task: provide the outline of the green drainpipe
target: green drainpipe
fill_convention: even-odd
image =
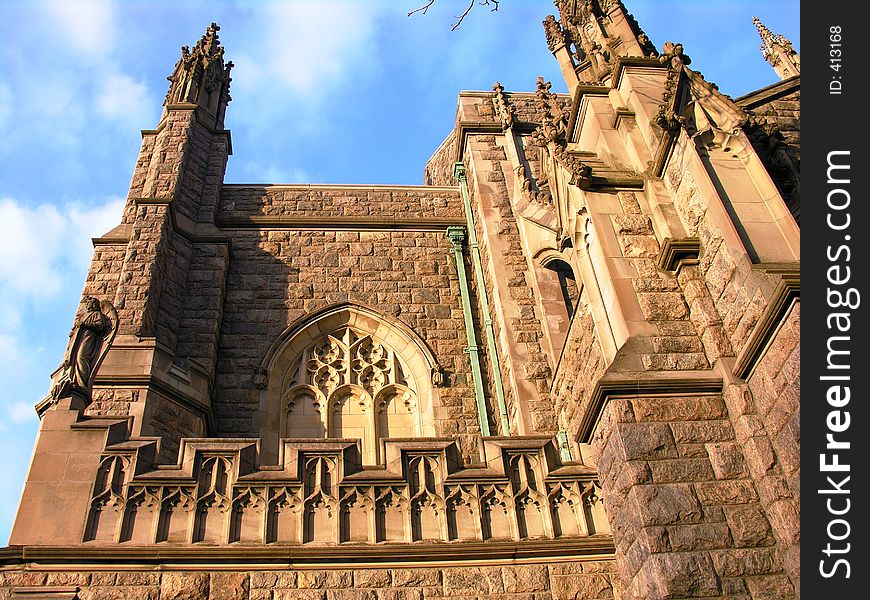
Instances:
[[[465,209],[469,239],[469,247],[476,277],[476,282],[482,305],[487,347],[492,369],[495,391],[499,413],[502,435],[507,436],[510,430],[501,371],[498,356],[493,323],[489,310],[488,295],[486,289],[482,265],[467,180],[467,173],[465,165],[460,161],[454,164],[454,176],[458,181],[462,195]]]
[[[465,228],[460,226],[452,226],[447,228],[447,235],[453,245],[452,250],[456,264],[459,281],[467,339],[467,346],[465,350],[470,356],[470,360],[480,427],[482,436],[490,436],[490,432],[486,407],[480,366],[479,351],[474,330],[469,290],[465,270],[462,243],[465,239]]]

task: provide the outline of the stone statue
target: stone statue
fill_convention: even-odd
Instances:
[[[72,341],[63,365],[63,375],[53,391],[54,400],[74,394],[83,398],[86,402],[90,402],[94,376],[99,365],[106,353],[117,328],[117,314],[111,303],[92,297],[85,297],[83,301],[87,312],[80,322],[73,329],[70,334]]]

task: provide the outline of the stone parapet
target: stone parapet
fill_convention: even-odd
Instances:
[[[157,441],[133,439],[105,448],[97,471],[83,541],[90,545],[116,544],[139,545],[166,542],[170,544],[343,544],[490,541],[607,537],[608,529],[594,470],[575,463],[561,463],[552,438],[484,438],[485,464],[464,468],[458,446],[452,439],[384,439],[384,464],[379,467],[362,467],[358,440],[283,439],[277,465],[258,465],[258,439],[183,439],[177,465],[154,464]]]

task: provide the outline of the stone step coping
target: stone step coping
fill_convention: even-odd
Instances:
[[[328,568],[343,568],[349,563],[356,565],[369,563],[380,568],[405,567],[410,563],[431,563],[460,562],[464,563],[529,561],[537,559],[556,558],[567,561],[591,557],[598,559],[612,557],[616,551],[610,534],[596,534],[582,537],[514,541],[510,540],[475,541],[396,543],[323,545],[295,544],[248,545],[237,543],[228,545],[212,546],[201,543],[192,544],[163,542],[144,546],[121,544],[90,543],[64,546],[11,546],[0,549],[0,567],[26,563],[76,565],[105,565],[120,569],[125,562],[140,565],[213,565],[222,569],[234,564],[246,569],[255,569],[258,564],[280,565],[291,568],[297,565],[324,565]]]
[[[220,191],[235,192],[246,190],[275,190],[279,189],[296,190],[327,191],[333,190],[340,191],[389,191],[394,192],[409,191],[413,192],[428,191],[459,195],[459,186],[440,186],[395,184],[335,184],[271,183],[224,183]]]

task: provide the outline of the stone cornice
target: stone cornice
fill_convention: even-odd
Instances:
[[[788,270],[782,269],[782,278],[776,288],[765,310],[753,330],[737,359],[733,371],[734,375],[745,380],[749,379],[759,361],[763,356],[770,342],[774,339],[788,312],[795,302],[799,302],[800,294],[800,271],[793,268]]]
[[[339,191],[383,191],[400,192],[407,191],[411,192],[430,191],[438,193],[450,192],[459,195],[459,186],[398,185],[380,184],[291,184],[265,183],[226,183],[222,185],[222,190],[232,191],[241,190],[297,190],[326,191],[334,190]]]
[[[226,136],[228,155],[233,155],[230,129],[218,128],[214,126],[214,117],[210,115],[201,107],[192,103],[182,102],[184,103],[176,103],[165,106],[166,111],[192,111],[196,122],[210,133],[214,135],[221,135]],[[159,134],[166,126],[166,120],[164,116],[155,129],[145,129],[141,130],[142,137]]]
[[[463,217],[447,218],[356,217],[325,216],[319,217],[298,216],[300,217],[258,215],[244,216],[227,215],[217,217],[216,222],[218,227],[224,229],[301,229],[305,230],[318,229],[341,230],[388,230],[443,231],[446,227],[464,225],[465,221]]]
[[[792,93],[800,89],[800,74],[791,78],[783,80],[759,89],[744,95],[733,101],[740,107],[745,110],[749,110]]]
[[[454,154],[458,163],[462,161],[467,137],[470,133],[501,135],[504,131],[500,122],[496,121],[487,122],[485,121],[460,121],[456,127],[457,133],[455,143],[455,149]],[[493,95],[490,91],[489,96]]]
[[[722,378],[709,371],[685,371],[681,372],[650,372],[605,374],[596,384],[578,429],[577,441],[583,443],[589,442],[604,406],[607,401],[613,398],[624,398],[642,396],[707,395],[721,392],[723,385]]]
[[[171,380],[167,377],[158,377],[152,374],[141,375],[137,374],[123,375],[101,375],[97,374],[94,380],[95,387],[100,388],[118,387],[123,388],[146,388],[154,390],[184,408],[202,417],[208,425],[210,431],[214,431],[217,427],[211,407],[198,401],[192,396],[181,388],[180,382]]]
[[[168,206],[173,232],[180,235],[190,242],[196,244],[222,244],[231,247],[231,238],[227,236],[212,224],[196,222],[175,210],[175,202],[172,198],[152,197],[138,197],[130,199],[135,206]],[[116,240],[111,243],[118,243]]]
[[[123,544],[96,546],[86,544],[74,546],[12,546],[0,549],[0,566],[28,564],[32,568],[42,565],[62,565],[66,568],[122,570],[126,568],[140,569],[144,566],[214,568],[222,570],[233,567],[255,571],[259,565],[290,568],[300,565],[325,565],[333,567],[338,563],[355,566],[374,565],[380,567],[437,566],[446,563],[460,563],[464,565],[525,562],[546,562],[555,558],[562,560],[611,558],[615,551],[611,535],[543,540],[395,544],[310,546],[304,545],[234,546],[177,546],[165,545],[131,546]]]
[[[608,95],[611,88],[605,85],[579,84],[575,89],[571,104],[566,136],[569,141],[574,140],[574,134],[577,120],[582,102],[582,98],[587,95]]]

